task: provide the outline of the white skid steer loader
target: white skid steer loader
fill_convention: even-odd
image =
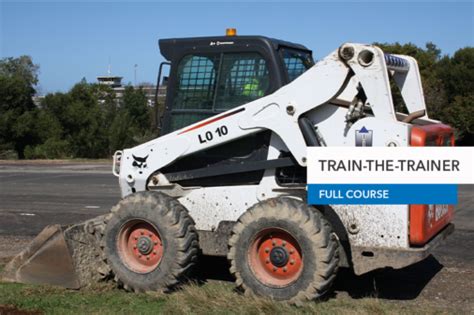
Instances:
[[[111,275],[126,289],[137,291],[170,290],[186,279],[200,254],[227,257],[237,285],[246,292],[282,300],[299,301],[321,297],[330,289],[340,267],[351,267],[357,275],[383,267],[402,268],[425,258],[454,228],[452,223],[453,205],[356,205],[312,206],[307,204],[306,149],[313,146],[453,146],[453,132],[450,127],[428,118],[417,63],[412,57],[386,54],[377,46],[347,43],[317,63],[313,62],[311,51],[304,46],[260,36],[223,36],[213,37],[159,40],[160,50],[170,65],[165,108],[160,125],[162,136],[141,145],[114,153],[113,172],[119,179],[123,199],[107,215],[70,227],[50,227],[41,233],[29,248],[13,260],[5,269],[4,279],[23,282],[60,284],[67,287],[78,288],[94,280]],[[408,112],[404,114],[396,112],[392,98],[390,79],[398,86]],[[368,131],[361,141],[357,133],[362,130]]]

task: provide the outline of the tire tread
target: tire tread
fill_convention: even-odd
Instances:
[[[313,276],[313,280],[307,288],[301,291],[289,301],[296,303],[300,303],[304,300],[314,300],[322,297],[328,293],[338,271],[339,263],[339,243],[337,238],[334,233],[330,224],[323,215],[316,209],[307,205],[299,200],[285,197],[279,197],[260,202],[249,209],[239,218],[233,229],[228,245],[229,246],[228,259],[230,262],[230,272],[235,277],[237,287],[246,294],[253,294],[252,290],[245,282],[236,262],[236,251],[241,250],[238,246],[240,234],[242,233],[248,224],[261,218],[276,219],[290,219],[295,222],[303,229],[306,236],[310,238],[314,248],[317,261]]]
[[[180,284],[186,281],[191,271],[196,264],[199,250],[198,235],[194,225],[194,222],[183,205],[174,198],[159,192],[140,192],[129,196],[124,199],[117,205],[113,207],[107,221],[110,222],[114,216],[118,217],[130,209],[145,209],[142,211],[156,211],[163,219],[167,221],[165,233],[170,233],[177,241],[176,255],[170,265],[168,272],[160,279],[153,284],[146,287],[139,283],[129,283],[115,272],[114,280],[127,291],[141,292],[146,291],[162,291],[167,292],[173,290]]]

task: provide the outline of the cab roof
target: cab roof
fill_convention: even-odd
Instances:
[[[247,35],[243,36],[223,36],[203,37],[181,38],[159,39],[159,45],[161,53],[167,60],[172,60],[175,55],[182,51],[191,49],[199,51],[206,50],[210,47],[215,46],[227,45],[242,46],[251,46],[256,45],[266,47],[275,50],[279,49],[281,47],[285,47],[311,52],[308,48],[303,45],[267,37],[263,36],[256,36]]]

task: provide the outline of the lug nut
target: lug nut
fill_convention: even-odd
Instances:
[[[140,232],[141,235],[145,235],[144,234],[143,230],[142,232]]]
[[[292,254],[294,253],[294,249],[290,249],[289,253]]]
[[[140,254],[137,256],[140,258],[143,256]]]
[[[286,241],[282,241],[282,246],[286,246],[287,242]]]
[[[277,267],[273,267],[273,271],[277,271]]]
[[[268,258],[265,260],[266,264],[270,263],[270,260]]]
[[[269,248],[265,248],[265,253],[269,253],[270,251],[270,249]]]
[[[153,236],[150,232],[149,237],[151,238]]]
[[[291,259],[290,262],[291,265],[294,265],[295,264],[295,260]]]
[[[274,240],[272,243],[272,246],[276,246],[276,242]]]
[[[148,260],[151,258],[148,256],[145,258]]]
[[[283,267],[283,271],[286,272],[287,272],[287,267]]]

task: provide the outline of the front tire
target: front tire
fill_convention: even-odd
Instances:
[[[328,293],[336,276],[339,262],[338,249],[339,243],[329,223],[320,212],[300,201],[288,198],[275,198],[258,203],[245,212],[239,219],[234,228],[229,243],[229,251],[228,256],[231,266],[231,272],[236,279],[237,286],[247,294],[271,297],[277,300],[287,300],[297,303],[306,300],[313,300],[319,298]]]
[[[139,192],[124,198],[118,205],[113,208],[105,229],[105,254],[108,262],[115,276],[115,280],[127,290],[139,292],[148,291],[169,291],[186,279],[191,269],[196,263],[198,251],[198,240],[194,222],[183,205],[173,198],[162,193],[156,192]]]

